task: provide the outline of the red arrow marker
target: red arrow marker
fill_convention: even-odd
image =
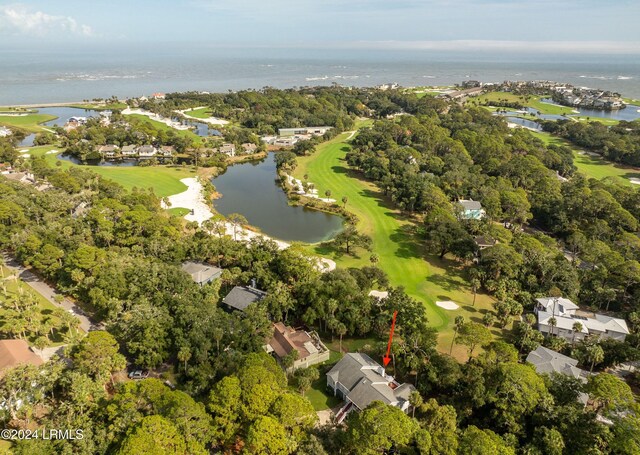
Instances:
[[[386,354],[383,358],[383,363],[385,367],[388,365],[391,359],[390,356],[390,351],[392,343],[397,314],[397,311],[394,311],[393,317],[390,334]]]

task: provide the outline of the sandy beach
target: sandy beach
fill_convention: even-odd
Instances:
[[[134,114],[147,116],[152,120],[160,122],[165,124],[168,126],[177,130],[189,130],[190,127],[161,116],[152,112],[141,109],[135,109],[127,108],[122,111],[122,115],[132,115]]]
[[[214,117],[200,118],[189,115],[188,112],[206,107],[205,105],[201,107],[179,111],[174,112],[179,113],[190,119],[192,119],[200,122],[207,123],[212,125],[223,126],[229,124],[229,121],[221,119]]]

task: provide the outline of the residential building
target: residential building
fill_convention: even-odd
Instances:
[[[137,146],[135,145],[125,145],[127,146],[123,146],[121,150],[121,154],[124,156],[136,156],[137,154]]]
[[[475,236],[474,240],[479,250],[483,250],[490,247],[495,246],[498,242],[498,241],[490,236]]]
[[[577,367],[578,362],[577,360],[541,346],[535,350],[530,352],[526,359],[527,362],[533,365],[537,373],[550,375],[555,374],[562,374],[577,379],[582,383],[586,383],[590,373]],[[586,406],[589,399],[588,393],[580,392],[577,400]]]
[[[194,282],[202,286],[217,279],[221,276],[223,269],[199,262],[187,261],[181,265],[182,270],[189,274]]]
[[[165,93],[161,93],[157,92],[158,93],[154,93],[151,95],[151,99],[158,100],[164,100],[166,97]]]
[[[462,208],[461,213],[462,218],[467,219],[474,219],[478,220],[483,219],[486,213],[480,202],[476,201],[469,199],[471,200],[459,200],[458,203]]]
[[[310,134],[308,135],[321,136],[323,135],[334,127],[326,126],[319,126],[317,127],[309,127],[287,128],[280,128],[278,131],[279,136],[287,137],[285,136],[305,135]]]
[[[604,338],[611,338],[622,342],[630,332],[625,320],[591,312],[581,311],[577,305],[570,300],[565,298],[546,297],[536,299],[537,303],[534,310],[538,319],[538,330],[543,333],[562,337],[571,341],[578,341],[589,335]],[[575,324],[580,323],[579,330],[573,330],[579,327]]]
[[[581,382],[586,383],[589,373],[577,367],[578,361],[574,359],[542,346],[540,346],[535,350],[530,352],[526,359],[527,362],[531,363],[539,374],[550,374],[557,373],[566,375],[580,380]]]
[[[252,154],[256,152],[257,150],[257,145],[252,143],[244,143],[241,145],[244,154]]]
[[[150,145],[142,145],[144,146],[140,146],[137,150],[139,158],[148,158],[153,157],[157,154],[157,150],[154,146]]]
[[[219,148],[218,152],[222,153],[231,157],[235,156],[236,152],[236,148],[234,144],[232,143],[225,143]]]
[[[229,309],[232,310],[245,311],[248,306],[261,300],[267,295],[267,293],[255,288],[255,284],[253,282],[251,286],[235,286],[221,302]]]
[[[110,158],[115,157],[119,149],[120,148],[116,145],[103,145],[98,148],[98,153],[100,153],[103,157]]]
[[[350,411],[361,411],[374,401],[379,401],[398,408],[405,412],[409,409],[409,396],[416,388],[410,384],[399,384],[393,377],[386,374],[384,367],[377,363],[366,354],[356,353],[347,353],[327,374],[327,387],[333,391],[334,395],[343,399],[345,404],[336,416],[336,423],[341,423]]]
[[[273,145],[275,146],[284,147],[291,147],[295,145],[298,141],[298,138],[294,137],[278,137],[273,141]]]
[[[32,351],[24,340],[18,339],[10,339],[6,340],[0,340],[0,377],[4,376],[7,370],[20,365],[30,364],[31,365],[41,365],[43,362],[41,358]]]
[[[159,154],[165,157],[172,157],[175,153],[176,152],[174,147],[172,146],[165,146],[167,145],[160,147],[159,151],[158,152]]]
[[[273,323],[274,330],[273,336],[269,342],[265,347],[268,352],[274,354],[279,361],[288,355],[293,351],[297,351],[297,358],[287,371],[294,371],[300,368],[305,368],[329,360],[330,352],[315,332],[307,332],[303,330],[297,330],[285,325],[281,322]]]

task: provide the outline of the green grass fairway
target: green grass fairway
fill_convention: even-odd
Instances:
[[[597,179],[612,178],[621,183],[628,185],[637,186],[630,182],[629,178],[640,178],[640,169],[621,165],[609,162],[597,156],[591,156],[585,153],[581,154],[579,149],[564,139],[542,132],[532,132],[533,135],[539,138],[547,144],[552,144],[568,146],[573,149],[574,157],[574,163],[580,172],[584,174],[588,177]]]
[[[151,125],[155,128],[159,130],[167,131],[171,131],[180,136],[183,136],[191,139],[198,143],[202,143],[202,138],[190,130],[178,130],[169,126],[164,123],[153,120],[148,117],[144,115],[138,114],[130,114],[126,117],[134,118]]]
[[[346,141],[349,133],[343,133],[332,140],[321,144],[313,155],[300,158],[294,176],[301,179],[306,173],[322,195],[329,188],[333,197],[339,201],[344,196],[348,197],[347,209],[359,217],[358,229],[372,237],[374,251],[380,259],[378,264],[388,275],[393,286],[403,286],[409,295],[424,303],[430,324],[440,330],[439,343],[441,350],[447,350],[453,334],[451,329],[454,317],[460,315],[479,321],[484,311],[491,306],[492,299],[485,295],[478,295],[475,308],[471,306],[473,297],[458,265],[446,259],[442,261],[426,254],[419,239],[414,233],[414,224],[391,205],[374,184],[363,179],[361,175],[347,167],[344,157],[350,146]],[[358,250],[358,257],[337,253],[331,248],[312,246],[314,253],[333,258],[341,267],[354,267],[370,265],[369,252]],[[434,305],[437,300],[453,300],[462,307],[455,311],[446,311]]]
[[[485,103],[498,105],[499,100],[505,100],[509,102],[517,102],[524,106],[527,106],[535,109],[539,111],[543,114],[560,115],[569,115],[574,113],[572,109],[568,107],[554,105],[540,101],[540,97],[530,96],[528,102],[524,96],[516,95],[512,93],[504,92],[490,92],[479,96],[471,98],[468,103],[481,105]]]
[[[96,104],[92,103],[73,105],[68,106],[81,109],[88,109],[100,111],[103,110],[123,110],[127,108],[127,104],[122,102],[106,104]]]
[[[0,125],[16,127],[29,132],[40,132],[44,130],[41,124],[54,119],[57,117],[46,114],[29,114],[25,116],[18,116],[0,115]]]
[[[167,210],[167,211],[170,215],[181,218],[182,217],[190,213],[190,210],[185,208],[179,207],[174,207]]]
[[[190,177],[197,175],[192,167],[172,166],[127,167],[105,166],[80,166],[65,160],[59,160],[56,154],[46,154],[53,149],[61,151],[63,150],[52,145],[48,146],[34,147],[29,150],[32,156],[44,155],[48,163],[55,167],[58,161],[63,169],[75,166],[82,167],[122,185],[125,189],[130,190],[135,187],[140,188],[152,188],[157,196],[161,197],[168,196],[182,192],[188,188],[179,180]]]
[[[203,119],[208,118],[212,116],[212,114],[211,110],[207,107],[202,108],[190,110],[185,111],[185,114],[192,117]]]

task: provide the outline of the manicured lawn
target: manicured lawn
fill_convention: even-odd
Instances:
[[[190,116],[193,117],[203,119],[208,118],[212,116],[212,112],[211,111],[208,107],[202,107],[204,108],[195,109],[186,111],[185,114]]]
[[[585,153],[581,154],[579,149],[562,138],[557,137],[543,132],[532,132],[533,135],[539,138],[547,144],[552,144],[568,146],[573,149],[574,155],[574,163],[580,172],[591,178],[600,179],[610,177],[623,184],[637,186],[630,182],[629,178],[640,178],[640,169],[635,168],[612,163],[596,156],[591,156]]]
[[[171,131],[180,136],[183,136],[191,139],[198,143],[202,143],[202,138],[190,130],[178,130],[169,126],[164,123],[153,120],[148,117],[144,115],[138,114],[130,114],[126,117],[134,118],[151,125],[155,128],[159,130],[167,131]]]
[[[38,132],[43,131],[43,127],[39,124],[55,119],[57,117],[46,114],[29,114],[24,116],[18,116],[0,115],[0,125],[17,127],[29,132]]]
[[[119,103],[105,104],[96,104],[92,103],[73,105],[68,106],[71,107],[83,109],[102,110],[123,110],[128,107],[126,103],[118,102]]]
[[[190,210],[185,208],[179,207],[175,207],[167,210],[168,213],[173,216],[178,217],[182,217],[190,213]]]
[[[555,105],[540,101],[540,97],[535,96],[531,96],[528,101],[522,96],[507,92],[491,92],[479,96],[471,98],[467,104],[476,104],[480,105],[485,103],[499,105],[499,100],[505,100],[509,102],[517,102],[524,106],[527,106],[539,110],[542,114],[561,115],[569,115],[574,113],[572,109],[568,107]]]
[[[491,307],[492,298],[485,295],[478,295],[475,309],[471,305],[473,296],[459,266],[452,261],[438,259],[425,253],[421,240],[415,234],[414,223],[393,207],[373,183],[363,179],[360,174],[348,168],[344,158],[350,147],[345,141],[349,134],[343,133],[332,140],[322,144],[313,155],[300,158],[294,176],[301,179],[306,173],[322,195],[328,188],[332,193],[332,197],[340,201],[343,196],[348,196],[347,209],[359,217],[358,230],[371,236],[373,240],[373,250],[379,257],[378,265],[387,273],[393,286],[403,286],[409,295],[425,304],[426,313],[431,325],[440,331],[439,342],[440,349],[447,351],[453,334],[452,327],[454,316],[461,315],[478,321],[481,317],[480,310]],[[356,257],[337,252],[332,248],[319,245],[310,247],[314,253],[332,258],[342,267],[360,267],[370,264],[370,252],[359,250]],[[446,311],[435,305],[438,300],[453,300],[462,307],[455,311]]]
[[[143,167],[139,166],[127,167],[105,166],[81,166],[122,185],[125,189],[130,190],[135,187],[140,188],[152,188],[157,196],[161,197],[168,196],[182,192],[188,188],[179,180],[196,175],[195,170],[189,166],[159,166]],[[56,166],[58,160],[62,168],[69,168],[77,165],[65,160],[59,160],[56,154],[46,154],[53,149],[61,151],[64,150],[52,145],[30,148],[30,152],[33,156],[45,154],[45,158],[51,166]]]

